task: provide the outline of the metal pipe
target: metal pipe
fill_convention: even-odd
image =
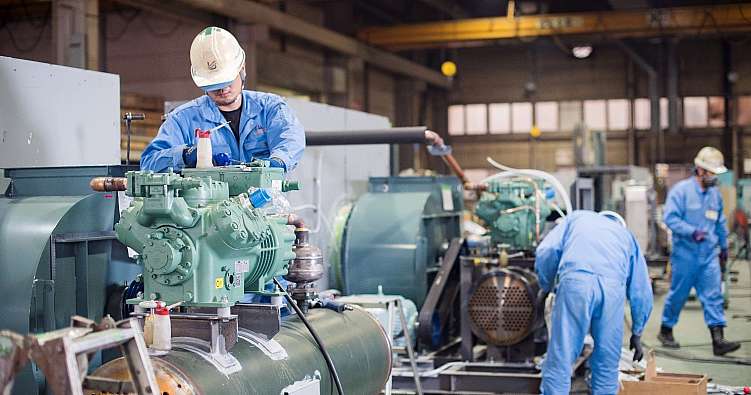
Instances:
[[[295,214],[289,214],[288,218],[287,225],[294,225],[296,229],[304,229],[305,227],[304,221],[303,218]]]
[[[99,192],[124,191],[127,190],[127,178],[123,177],[94,177],[90,182],[90,186],[92,190]]]
[[[427,129],[424,125],[416,127],[399,127],[383,129],[367,130],[347,130],[325,131],[315,131],[306,133],[306,146],[343,145],[380,144],[393,144],[426,143],[426,138],[425,133]]]
[[[650,148],[652,167],[657,161],[657,144],[655,144],[655,138],[659,136],[658,143],[662,143],[661,139],[659,94],[658,77],[657,72],[654,67],[650,64],[630,47],[620,40],[614,42],[648,75],[648,88],[650,100]]]

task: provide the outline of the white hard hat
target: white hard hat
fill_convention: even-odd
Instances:
[[[218,27],[207,27],[196,36],[191,45],[190,53],[191,67],[191,76],[198,87],[206,91],[222,89],[231,84],[235,79],[244,65],[245,59],[245,53],[234,36],[230,32]]]
[[[702,168],[716,174],[721,174],[727,172],[728,169],[724,166],[724,158],[722,153],[718,149],[708,146],[701,149],[694,160],[694,164],[698,167]]]
[[[623,227],[627,227],[626,223],[622,216],[617,213],[613,211],[606,210],[604,211],[599,212],[600,215],[607,217],[616,221],[622,225]]]

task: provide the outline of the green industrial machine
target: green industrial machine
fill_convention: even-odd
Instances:
[[[370,177],[368,191],[354,205],[343,229],[341,241],[341,262],[339,266],[332,262],[335,272],[341,281],[338,285],[346,295],[375,293],[381,285],[384,293],[404,296],[413,301],[420,308],[425,301],[428,289],[440,267],[441,260],[451,240],[460,238],[463,203],[463,190],[457,177],[430,176],[426,177]]]
[[[541,237],[546,219],[552,210],[548,200],[543,180],[519,177],[518,178],[495,180],[489,182],[486,189],[482,194],[475,209],[475,213],[485,224],[489,231],[493,245],[505,244],[513,251],[533,251]]]
[[[344,394],[368,394],[380,392],[389,377],[391,365],[391,352],[388,340],[378,322],[365,311],[318,298],[314,283],[323,273],[322,257],[319,249],[308,243],[308,230],[298,221],[294,233],[288,226],[294,222],[287,213],[277,213],[266,206],[274,206],[268,190],[286,191],[298,188],[297,183],[285,181],[283,172],[260,161],[250,165],[183,171],[181,175],[173,173],[128,172],[125,182],[107,180],[106,185],[120,184],[134,200],[115,227],[118,239],[138,252],[138,261],[144,268],[144,296],[127,301],[142,307],[150,304],[143,301],[159,300],[169,304],[182,303],[170,313],[172,346],[153,361],[161,393],[210,394],[302,394],[334,393],[334,376],[340,379]],[[296,315],[281,319],[281,306],[274,304],[252,304],[243,302],[243,293],[280,295],[284,292],[265,292],[265,284],[280,275],[296,283],[287,289],[289,305],[296,306]],[[95,375],[127,382],[128,368],[122,358],[101,367]],[[321,341],[317,341],[310,328],[318,331]],[[147,315],[143,309],[136,309],[136,314]]]
[[[123,213],[120,221],[115,227],[118,239],[138,253],[137,262],[144,266],[144,299],[163,301],[168,304],[180,302],[185,306],[228,307],[243,299],[245,293],[264,293],[264,287],[273,277],[286,274],[289,263],[295,256],[292,247],[295,236],[287,226],[287,215],[266,215],[260,208],[271,200],[265,189],[277,187],[285,191],[297,187],[296,183],[284,182],[282,169],[259,166],[235,166],[212,169],[187,169],[180,175],[175,173],[127,172],[127,195],[134,198],[132,205]],[[250,195],[246,192],[252,187],[262,188]],[[134,298],[127,302],[135,304],[141,302],[143,298]]]
[[[93,193],[89,186],[90,179],[100,176],[122,176],[128,168],[124,166],[87,166],[83,167],[34,168],[5,169],[4,176],[0,180],[0,230],[0,298],[3,302],[0,306],[1,328],[24,334],[45,332],[69,326],[71,314],[98,320],[109,310],[110,295],[108,288],[132,278],[141,270],[123,260],[128,258],[125,248],[115,241],[113,226],[118,217],[118,199],[114,193]],[[16,377],[13,394],[30,394],[45,393],[45,379],[37,369],[28,366]],[[96,355],[91,365],[96,366],[100,357]]]

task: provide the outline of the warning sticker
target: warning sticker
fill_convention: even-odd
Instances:
[[[220,277],[215,279],[215,288],[219,289],[224,287],[224,278],[222,277]]]

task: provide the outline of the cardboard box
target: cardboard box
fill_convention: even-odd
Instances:
[[[642,381],[622,381],[619,395],[656,395],[660,394],[669,395],[687,394],[692,395],[706,395],[708,379],[707,375],[697,374],[685,374],[657,372],[655,358],[654,350],[650,350],[647,355],[647,367],[644,377]]]

